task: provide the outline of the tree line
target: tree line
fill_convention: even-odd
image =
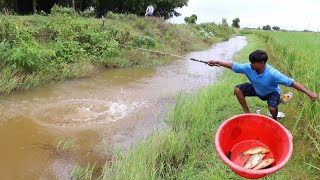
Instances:
[[[188,4],[188,0],[0,0],[0,10],[12,11],[17,14],[21,15],[28,14],[34,14],[38,12],[43,11],[46,13],[50,13],[50,9],[56,4],[60,6],[67,7],[72,7],[75,12],[83,11],[89,8],[94,9],[97,17],[100,17],[110,11],[117,13],[128,14],[134,14],[143,16],[145,14],[145,10],[148,4],[152,4],[155,9],[154,15],[160,17],[164,19],[168,19],[174,16],[181,16],[175,9],[180,8]]]

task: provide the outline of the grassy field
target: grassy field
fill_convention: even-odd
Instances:
[[[230,71],[226,71],[222,77],[220,82],[208,87],[204,87],[195,94],[188,94],[182,93],[177,96],[177,103],[168,117],[168,121],[170,128],[156,133],[141,143],[130,151],[126,155],[118,153],[116,158],[112,166],[106,165],[101,178],[106,179],[113,177],[112,179],[224,179],[242,179],[230,170],[224,165],[215,152],[214,143],[213,145],[216,130],[223,121],[235,115],[243,113],[233,93],[233,89],[236,84],[246,81],[246,77],[234,73]],[[317,156],[317,150],[314,150],[313,143],[307,134],[308,130],[302,125],[303,119],[306,119],[299,109],[300,108],[299,98],[305,98],[303,94],[299,94],[295,91],[295,100],[289,104],[280,106],[280,110],[287,113],[287,117],[280,121],[283,124],[293,133],[294,139],[294,149],[293,154],[290,160],[284,168],[277,172],[264,178],[265,179],[318,179],[320,176],[319,166]],[[248,54],[256,49],[265,49],[272,55],[269,60],[270,64],[276,67],[286,63],[286,59],[277,55],[271,42],[255,35],[248,35],[249,45],[232,58],[238,62],[247,62]],[[262,112],[266,114],[268,110],[265,103],[255,98],[249,98],[248,103],[251,109],[262,108]],[[316,106],[306,99],[304,103],[308,106]],[[302,79],[298,80],[303,84],[310,85]],[[285,67],[282,67],[285,73],[288,73]],[[288,75],[295,77],[291,72]],[[283,91],[290,90],[284,87]],[[308,73],[307,68],[304,73]]]

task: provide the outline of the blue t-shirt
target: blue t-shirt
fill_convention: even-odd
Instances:
[[[270,93],[277,91],[281,95],[281,91],[279,85],[280,84],[290,87],[294,81],[294,79],[288,77],[269,65],[266,65],[265,71],[259,75],[258,75],[256,71],[252,69],[250,63],[241,64],[234,62],[232,66],[231,70],[237,73],[241,73],[246,75],[250,82],[253,86],[257,94],[261,96],[265,96]]]

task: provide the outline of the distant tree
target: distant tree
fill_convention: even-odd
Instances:
[[[74,12],[76,12],[76,9],[75,0],[72,0],[72,7]]]
[[[232,27],[239,28],[240,28],[239,21],[240,23],[240,19],[239,18],[235,18],[232,22]]]
[[[33,14],[36,14],[37,10],[36,9],[36,0],[32,0]]]
[[[154,15],[157,16],[161,17],[163,19],[168,19],[174,16],[178,16],[182,15],[175,10],[176,9],[180,7],[180,8],[187,5],[188,4],[188,0],[153,0],[149,1],[143,0],[94,0],[96,1],[96,5],[98,17],[100,17],[107,12],[110,11],[117,13],[134,14],[144,16],[146,8],[150,2],[154,7]]]
[[[180,8],[184,6],[187,6],[188,2],[188,0],[155,0],[153,1],[156,6],[155,13],[157,15],[164,19],[168,19],[174,16],[179,16],[182,15],[175,10],[175,9]],[[136,0],[132,0],[134,1]]]
[[[193,17],[196,21],[197,19],[197,15],[193,14],[190,16]]]
[[[280,30],[280,27],[276,26],[273,26],[272,29],[275,30]]]
[[[261,28],[264,30],[271,30],[271,27],[268,25],[264,26]]]
[[[187,24],[196,24],[197,16],[194,14],[189,17],[185,17],[184,19]]]
[[[229,26],[227,22],[227,19],[226,18],[222,18],[222,24],[221,25],[226,27]]]
[[[17,0],[0,0],[0,11],[5,10],[3,9],[11,10],[17,12],[18,10],[18,4]]]
[[[4,9],[3,8],[12,10],[18,14],[28,14],[35,13],[35,11],[42,11],[49,13],[54,4],[64,7],[72,7],[74,11],[83,11],[92,6],[96,11],[97,16],[100,17],[105,14],[109,11],[116,13],[133,14],[144,16],[145,14],[145,10],[150,2],[155,8],[154,15],[162,18],[163,19],[168,19],[174,16],[178,16],[182,15],[175,10],[187,5],[189,0],[152,0],[148,1],[144,0],[0,0],[0,10]]]

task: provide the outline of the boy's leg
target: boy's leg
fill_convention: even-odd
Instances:
[[[245,113],[250,113],[250,111],[247,105],[245,97],[248,96],[256,96],[256,93],[253,87],[250,83],[246,83],[238,85],[237,85],[234,90],[234,94],[235,94],[237,98]]]
[[[276,109],[272,107],[269,106],[268,108],[270,113],[271,114],[273,119],[276,120],[277,120],[278,109]]]
[[[266,96],[268,105],[268,108],[273,119],[277,120],[278,108],[278,106],[280,102],[280,94],[277,92],[273,92],[271,93]]]

